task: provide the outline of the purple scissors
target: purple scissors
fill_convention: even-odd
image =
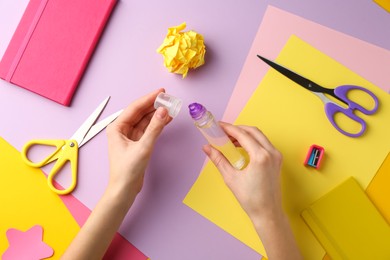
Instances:
[[[263,57],[259,55],[256,55],[262,60],[277,71],[296,83],[315,94],[323,101],[325,108],[325,112],[332,125],[341,133],[350,137],[359,137],[366,131],[366,122],[358,116],[354,114],[354,110],[357,110],[367,115],[374,114],[378,109],[379,102],[377,97],[369,90],[359,86],[351,85],[345,85],[339,86],[334,89],[325,88],[309,80],[286,68]],[[359,90],[364,92],[371,96],[375,103],[374,109],[369,110],[354,102],[347,98],[347,93],[351,90]],[[361,125],[361,130],[357,133],[351,133],[344,130],[335,122],[334,115],[339,112]],[[341,106],[324,95],[327,94],[347,105],[347,109]]]

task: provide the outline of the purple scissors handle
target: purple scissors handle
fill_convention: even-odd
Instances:
[[[338,87],[334,89],[334,94],[344,101],[348,104],[348,108],[344,108],[333,102],[329,102],[325,104],[325,111],[327,116],[329,120],[332,124],[337,130],[345,135],[352,137],[359,137],[365,132],[366,128],[366,122],[358,116],[354,114],[354,110],[357,110],[367,115],[374,114],[378,109],[379,101],[377,97],[373,93],[367,89],[363,88],[359,86],[349,85],[344,85]],[[375,102],[375,106],[371,109],[367,109],[356,103],[347,98],[347,93],[351,90],[358,90],[363,91],[370,95]],[[352,120],[360,124],[362,129],[357,133],[351,133],[347,132],[339,127],[335,121],[334,117],[337,112],[342,113],[348,117]]]

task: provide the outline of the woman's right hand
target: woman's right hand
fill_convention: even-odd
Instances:
[[[236,126],[226,123],[220,122],[221,126],[226,133],[233,141],[236,146],[241,146],[248,153],[250,160],[246,167],[241,170],[236,170],[223,155],[216,149],[209,145],[205,145],[203,149],[210,159],[216,166],[222,175],[225,182],[251,220],[262,242],[267,253],[267,258],[271,260],[275,259],[282,260],[301,260],[302,258],[298,248],[287,217],[283,212],[280,182],[280,178],[282,161],[282,155],[271,143],[263,133],[257,127],[243,126]]]
[[[235,169],[221,153],[210,145],[205,145],[203,149],[221,173],[226,184],[231,190],[242,207],[246,212],[250,218],[258,218],[267,217],[268,214],[279,214],[281,210],[280,176],[282,161],[282,155],[271,143],[267,138],[258,128],[249,126],[236,126],[226,123],[220,122],[221,126],[228,136],[230,136],[236,146],[240,146],[248,153],[250,160],[247,166],[242,170]]]

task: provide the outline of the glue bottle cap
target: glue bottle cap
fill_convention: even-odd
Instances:
[[[182,105],[182,100],[180,100],[180,99],[167,94],[163,92],[161,92],[157,97],[154,103],[154,108],[163,107],[165,107],[168,111],[169,116],[173,117],[172,118],[176,117],[180,110]]]

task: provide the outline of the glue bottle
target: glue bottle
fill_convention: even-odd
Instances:
[[[198,103],[193,103],[189,105],[189,112],[194,121],[195,126],[198,128],[210,144],[221,152],[235,168],[239,170],[243,168],[245,164],[245,159],[244,157],[235,146],[220,126],[215,120],[214,116],[202,105]]]

